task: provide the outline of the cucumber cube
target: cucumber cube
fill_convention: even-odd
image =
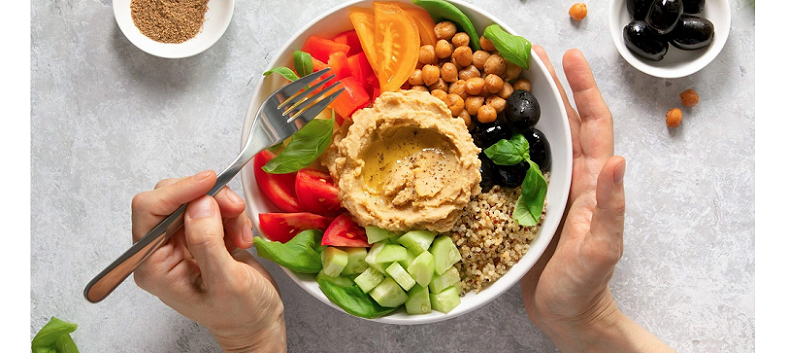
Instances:
[[[385,272],[383,264],[380,264],[374,261],[378,255],[383,249],[387,242],[381,241],[383,242],[378,242],[373,245],[368,252],[366,258],[365,256],[365,261],[369,266],[382,273]]]
[[[463,292],[462,287],[462,282],[459,281],[454,284],[453,287],[455,287],[458,292],[458,293],[462,295]]]
[[[373,290],[369,292],[370,296],[380,305],[384,307],[397,307],[405,303],[408,297],[405,291],[391,278],[386,277],[378,286],[376,286]]]
[[[407,268],[416,257],[416,256],[412,251],[408,250],[407,251],[407,256],[405,260],[398,261],[403,268]]]
[[[460,281],[459,271],[455,267],[451,267],[451,268],[441,275],[434,275],[432,280],[429,285],[430,291],[433,293],[439,293],[448,288],[452,286]]]
[[[407,260],[407,249],[399,245],[385,245],[381,251],[376,256],[374,261],[377,263],[387,263]]]
[[[429,292],[428,288],[420,285],[415,285],[408,293],[408,298],[405,303],[407,313],[413,315],[423,314],[427,314],[431,312],[432,308],[429,296]]]
[[[433,256],[430,252],[423,252],[413,260],[407,268],[408,273],[411,275],[420,286],[427,287],[432,280],[435,269],[435,264]]]
[[[382,240],[388,239],[392,236],[393,232],[377,227],[373,226],[366,226],[365,228],[367,239],[369,244],[373,244],[381,241]]]
[[[334,284],[341,287],[351,287],[355,284],[352,280],[346,277],[330,277],[322,270],[316,275],[316,280],[325,279]]]
[[[459,293],[455,287],[452,286],[439,293],[430,293],[429,295],[432,308],[445,314],[449,312],[460,304],[460,298]]]
[[[360,288],[365,293],[367,293],[378,285],[382,282],[384,278],[382,273],[376,270],[371,267],[369,267],[360,274],[353,280]]]
[[[420,254],[428,250],[436,235],[427,231],[416,230],[414,231],[410,231],[406,233],[402,236],[397,239],[399,243],[415,253],[416,254]]]
[[[413,287],[416,282],[414,280],[399,263],[395,262],[386,268],[386,273],[398,283],[404,290],[408,291]]]
[[[434,241],[430,249],[430,251],[434,258],[435,262],[435,273],[440,275],[445,272],[461,259],[461,256],[457,248],[449,236],[441,236]]]
[[[337,248],[331,247],[326,247],[321,253],[321,261],[323,269],[322,271],[329,277],[335,277],[339,276],[344,268],[348,262],[348,254],[344,251]]]
[[[365,260],[367,253],[367,248],[347,247],[342,249],[348,254],[348,262],[342,271],[341,275],[350,275],[362,273],[368,266]]]

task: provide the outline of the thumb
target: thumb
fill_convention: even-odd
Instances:
[[[596,193],[597,204],[594,210],[590,226],[591,238],[607,251],[607,260],[612,261],[614,266],[621,257],[623,250],[623,239],[625,212],[625,194],[623,181],[626,165],[624,158],[620,156],[612,156],[605,164],[598,177]]]
[[[233,264],[233,259],[225,247],[223,225],[218,205],[212,197],[205,195],[188,204],[184,221],[186,246],[197,262],[200,269],[202,278],[207,287],[211,288],[221,284],[223,280],[229,277],[229,270]]]

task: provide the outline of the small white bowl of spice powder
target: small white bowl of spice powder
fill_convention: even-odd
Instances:
[[[234,0],[113,0],[115,18],[122,32],[135,46],[152,55],[167,58],[182,58],[191,56],[201,53],[216,43],[226,30],[232,17],[234,6]]]

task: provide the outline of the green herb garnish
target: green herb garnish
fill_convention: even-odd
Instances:
[[[302,51],[296,50],[294,53],[294,65],[296,70],[296,74],[300,77],[303,77],[313,72],[313,67],[312,56],[308,53]]]
[[[512,166],[529,159],[529,143],[522,134],[516,134],[509,140],[502,139],[495,144],[485,149],[484,152],[496,165]]]
[[[77,329],[77,325],[72,323],[61,320],[55,317],[51,317],[50,321],[36,334],[31,343],[32,353],[80,353],[69,334]]]
[[[276,174],[283,174],[295,172],[310,165],[314,161],[323,153],[330,144],[335,120],[334,113],[332,110],[332,119],[314,119],[299,130],[292,136],[290,141],[278,155],[268,162],[262,169],[266,172]]]
[[[254,237],[254,242],[258,255],[274,262],[295,272],[304,273],[318,273],[322,268],[319,247],[320,241],[322,237],[322,232],[318,230],[306,230],[299,233],[286,243],[282,243],[274,241],[267,241],[259,237]]]
[[[395,310],[398,308],[389,308],[383,307],[376,302],[367,294],[362,291],[359,286],[355,284],[349,287],[339,286],[324,278],[320,278],[318,281],[319,286],[323,293],[334,303],[344,309],[348,313],[365,318],[374,318],[382,316]]]
[[[281,75],[286,79],[290,81],[294,81],[298,79],[298,76],[290,68],[286,67],[277,67],[263,73],[264,76],[267,76],[273,73],[277,73]]]
[[[531,49],[532,45],[529,41],[522,37],[513,35],[505,31],[497,24],[490,24],[484,31],[484,37],[490,40],[503,58],[527,70],[529,69]]]

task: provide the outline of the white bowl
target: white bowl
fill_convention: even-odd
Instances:
[[[126,37],[138,48],[152,55],[165,58],[183,58],[196,55],[208,49],[221,38],[228,27],[234,11],[234,0],[210,0],[207,4],[208,9],[204,16],[205,21],[201,30],[192,38],[181,43],[164,43],[158,42],[142,34],[132,21],[130,6],[131,0],[113,0],[113,8],[116,21],[119,27]]]
[[[705,18],[713,23],[715,31],[712,43],[706,48],[691,51],[681,50],[669,44],[669,50],[662,61],[650,61],[635,55],[625,46],[623,35],[623,29],[632,20],[626,8],[626,0],[612,0],[609,13],[609,27],[615,46],[622,57],[635,68],[642,72],[655,77],[666,78],[678,78],[688,76],[702,69],[715,59],[726,43],[731,27],[731,16],[729,0],[707,0],[704,11],[698,16]]]
[[[532,242],[531,247],[523,258],[517,263],[500,279],[479,293],[469,293],[462,297],[460,305],[446,315],[436,311],[423,315],[408,315],[402,308],[388,315],[372,320],[383,323],[398,324],[422,324],[436,322],[463,315],[488,303],[505,292],[520,280],[541,256],[554,234],[562,217],[569,191],[572,167],[571,148],[571,136],[565,109],[558,90],[544,64],[532,50],[530,70],[524,70],[523,76],[529,79],[532,85],[532,91],[540,102],[542,113],[537,128],[544,132],[551,146],[552,156],[551,181],[548,188],[546,218],[540,231]],[[293,50],[299,49],[307,38],[313,34],[328,37],[353,28],[348,17],[350,6],[371,7],[372,0],[358,0],[333,8],[314,20],[290,38],[269,64],[266,70],[279,66],[292,65]],[[259,192],[255,179],[253,163],[248,163],[241,172],[243,189],[247,205],[247,211],[260,235],[258,214],[276,210]],[[242,146],[246,139],[255,114],[268,94],[286,82],[277,75],[273,75],[266,79],[261,78],[257,85],[247,111],[241,140]],[[480,33],[488,24],[497,23],[509,32],[515,34],[513,30],[493,16],[478,8],[458,1],[452,1],[471,19]],[[344,312],[322,293],[313,275],[298,274],[282,268],[303,289],[322,302]]]

